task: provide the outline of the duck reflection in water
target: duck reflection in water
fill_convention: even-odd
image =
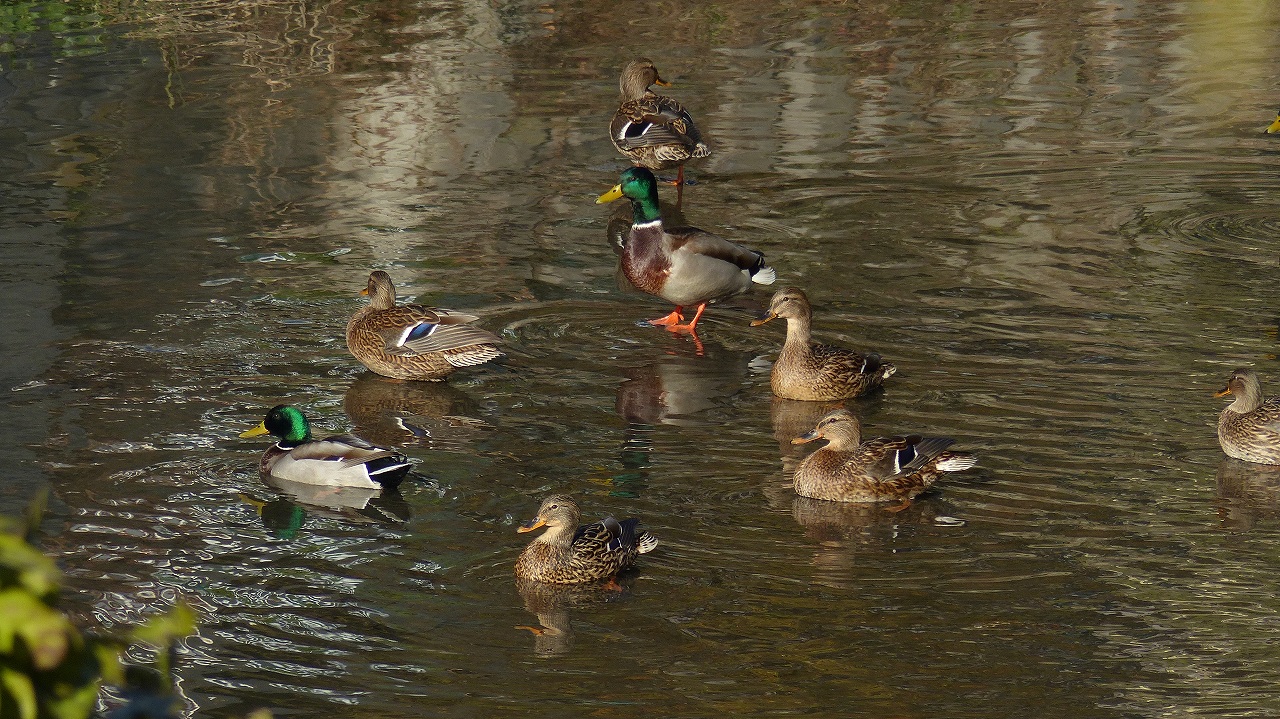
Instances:
[[[327,487],[294,482],[267,475],[261,479],[282,494],[272,499],[263,499],[242,492],[240,499],[254,508],[266,528],[277,538],[289,540],[296,538],[309,515],[356,523],[374,523],[382,525],[401,525],[407,523],[413,514],[398,489],[375,489],[352,487]]]
[[[1280,465],[1264,465],[1226,457],[1221,463],[1216,474],[1217,496],[1217,512],[1222,528],[1233,531],[1249,531],[1261,520],[1273,520],[1280,517]]]
[[[537,625],[516,625],[516,629],[528,631],[534,635],[534,656],[542,658],[561,656],[569,652],[572,647],[574,640],[570,610],[599,605],[620,599],[628,594],[634,581],[634,575],[625,573],[615,579],[616,589],[607,589],[593,585],[586,586],[553,584],[518,578],[516,587],[524,602],[524,608],[536,618]]]
[[[479,416],[479,406],[464,392],[451,384],[404,381],[384,377],[367,371],[357,378],[348,389],[343,400],[343,409],[353,424],[355,433],[375,443],[391,446],[418,445],[438,449],[465,451],[476,433],[488,426]]]
[[[748,371],[749,355],[712,344],[704,347],[702,357],[691,354],[661,354],[650,363],[622,369],[625,379],[618,385],[614,410],[627,424],[619,460],[627,472],[613,477],[614,485],[636,490],[644,481],[644,470],[649,468],[655,433],[653,428],[658,425],[691,426],[720,424],[721,418],[709,416],[726,404],[726,400],[742,389]]]

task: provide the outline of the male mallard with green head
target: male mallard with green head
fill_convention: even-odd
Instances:
[[[393,488],[402,481],[411,468],[407,458],[395,450],[374,445],[350,434],[333,436],[323,439],[313,439],[307,418],[298,407],[288,405],[274,406],[258,426],[240,434],[241,439],[270,434],[280,439],[263,454],[260,464],[260,474],[303,484],[338,487]]]
[[[777,279],[774,269],[766,265],[763,254],[743,247],[711,233],[692,227],[664,228],[660,213],[655,178],[647,168],[630,168],[622,173],[620,183],[597,199],[598,205],[626,197],[632,204],[633,220],[622,251],[622,270],[629,282],[642,291],[662,298],[678,306],[669,316],[649,321],[653,325],[666,327],[671,330],[694,330],[708,303],[724,299],[747,291],[753,283],[769,285]],[[695,316],[684,325],[683,307],[697,304]]]

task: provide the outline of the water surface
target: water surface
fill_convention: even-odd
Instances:
[[[1280,567],[1280,475],[1223,458],[1214,436],[1218,389],[1235,366],[1252,365],[1276,388],[1280,206],[1272,189],[1279,146],[1260,132],[1274,112],[1278,17],[1268,2],[1234,2],[779,3],[658,4],[647,17],[603,3],[262,2],[210,12],[197,3],[128,3],[10,36],[0,67],[0,233],[5,261],[3,425],[10,479],[0,496],[11,513],[46,484],[55,498],[42,541],[70,575],[69,607],[87,627],[117,627],[186,597],[201,610],[200,634],[186,642],[181,690],[199,715],[235,717],[265,705],[282,715],[441,716],[805,715],[995,717],[1045,717],[1270,716],[1280,697],[1273,596]],[[781,343],[780,326],[748,327],[767,290],[711,310],[700,343],[637,323],[669,308],[618,287],[608,221],[621,209],[592,204],[625,166],[604,137],[622,63],[650,55],[712,141],[716,155],[691,167],[683,218],[765,252],[782,279],[810,292],[820,339],[879,351],[901,369],[883,394],[851,404],[871,432],[947,434],[982,460],[900,514],[797,500],[785,484],[798,452],[785,441],[822,409],[770,398],[766,364]],[[475,313],[507,342],[505,363],[459,372],[446,384],[395,384],[367,375],[346,353],[341,330],[372,267],[390,271],[403,297]],[[421,472],[398,496],[290,497],[255,476],[261,445],[235,438],[275,402],[303,405],[322,433],[348,430],[406,448]],[[663,542],[617,594],[523,592],[510,573],[524,539],[513,531],[552,490],[577,493],[587,513],[638,516]]]

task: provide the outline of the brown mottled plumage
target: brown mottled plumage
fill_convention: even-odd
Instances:
[[[367,287],[359,294],[370,296],[370,303],[349,320],[346,330],[347,349],[367,368],[378,374],[396,379],[438,381],[458,367],[477,365],[502,356],[496,346],[501,340],[487,331],[468,325],[478,317],[448,310],[414,305],[397,305],[394,286],[388,274],[380,270],[370,274]]]
[[[642,58],[628,63],[622,71],[619,83],[622,95],[622,103],[610,122],[610,137],[616,149],[636,165],[655,170],[662,170],[680,166],[682,181],[683,165],[690,159],[708,157],[712,152],[703,141],[693,119],[680,103],[671,98],[655,94],[649,88],[654,84],[665,86],[670,84],[661,79],[651,60]]]
[[[1280,465],[1280,398],[1264,399],[1257,373],[1247,368],[1241,368],[1234,372],[1227,385],[1216,396],[1234,395],[1235,400],[1220,413],[1218,425],[1218,437],[1223,451],[1230,457],[1260,464]]]
[[[908,501],[928,488],[945,472],[964,470],[976,465],[976,458],[966,453],[943,451],[955,441],[949,438],[926,438],[916,435],[905,437],[876,438],[862,442],[860,422],[848,410],[837,410],[825,416],[814,429],[792,441],[797,444],[825,438],[829,443],[802,460],[794,475],[794,488],[800,496],[843,502]]]
[[[810,342],[812,310],[805,293],[797,288],[784,288],[775,294],[766,313],[750,324],[758,326],[777,318],[787,319],[787,333],[784,345],[771,373],[771,385],[774,395],[788,399],[815,401],[830,401],[857,397],[875,389],[896,372],[894,364],[883,362],[877,353],[860,354],[847,349]]]
[[[553,495],[542,502],[536,518],[520,526],[518,532],[527,532],[545,526],[548,530],[533,540],[522,552],[515,565],[515,574],[522,579],[559,584],[574,584],[604,580],[631,566],[638,555],[652,551],[657,545],[657,539],[647,532],[637,532],[638,519],[617,520],[609,516],[595,523],[579,526],[581,514],[575,502],[567,495]]]

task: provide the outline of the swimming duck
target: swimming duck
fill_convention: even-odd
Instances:
[[[241,439],[270,434],[278,437],[280,441],[267,449],[260,462],[260,475],[302,484],[337,487],[378,488],[393,488],[399,484],[412,467],[407,458],[395,450],[374,445],[350,434],[339,435],[318,440],[312,438],[308,421],[300,409],[289,405],[276,405],[259,425],[240,434]]]
[[[1223,451],[1230,457],[1260,464],[1280,465],[1280,397],[1264,398],[1257,374],[1252,369],[1242,368],[1235,371],[1225,387],[1214,396],[1234,395],[1234,401],[1221,412],[1218,423],[1218,438]]]
[[[785,399],[816,401],[829,401],[858,397],[875,389],[896,372],[895,365],[883,361],[877,353],[860,354],[844,348],[810,342],[811,306],[804,292],[796,288],[786,288],[775,293],[765,314],[750,323],[757,327],[777,318],[784,318],[787,322],[786,340],[771,373],[771,386],[774,394]]]
[[[860,422],[852,413],[842,409],[831,412],[821,419],[814,429],[792,441],[794,445],[825,438],[828,443],[804,459],[794,473],[794,489],[800,496],[839,502],[867,502],[898,501],[902,503],[889,511],[899,511],[908,507],[911,499],[927,489],[945,472],[961,471],[976,466],[976,457],[966,453],[945,451],[955,440],[948,438],[926,438],[918,435],[862,440]]]
[[[1280,112],[1278,112],[1276,119],[1274,119],[1270,125],[1266,128],[1264,132],[1268,134],[1274,134],[1280,132]]]
[[[379,270],[371,273],[366,288],[359,293],[370,297],[369,304],[353,315],[346,327],[347,346],[351,354],[372,372],[395,379],[439,381],[456,368],[481,364],[502,355],[496,346],[501,340],[490,332],[468,325],[479,317],[447,310],[416,305],[397,305],[394,285],[386,272]]]
[[[679,167],[676,183],[678,192],[682,193],[684,165],[690,159],[708,157],[712,152],[703,141],[693,119],[680,103],[671,98],[655,94],[649,88],[655,84],[666,87],[671,84],[661,79],[651,60],[643,58],[629,62],[624,68],[619,81],[622,103],[614,115],[610,124],[610,137],[616,149],[636,165],[657,171]]]
[[[660,215],[655,177],[647,168],[628,168],[622,173],[620,183],[597,199],[598,205],[625,197],[632,202],[633,221],[623,249],[621,261],[624,275],[636,288],[676,304],[676,309],[665,317],[649,321],[653,326],[666,326],[670,330],[694,330],[708,303],[743,293],[754,283],[769,285],[777,279],[774,269],[766,265],[762,253],[748,249],[708,232],[692,227],[664,228]],[[696,314],[688,324],[683,324],[683,307],[697,304]]]
[[[581,512],[573,499],[565,495],[552,495],[542,502],[535,519],[520,525],[518,532],[529,532],[544,526],[549,529],[525,547],[515,565],[515,574],[522,579],[558,584],[576,584],[611,579],[620,571],[630,567],[638,555],[652,551],[658,544],[657,538],[647,532],[637,530],[638,519],[617,520],[609,516],[595,523],[579,526]]]

